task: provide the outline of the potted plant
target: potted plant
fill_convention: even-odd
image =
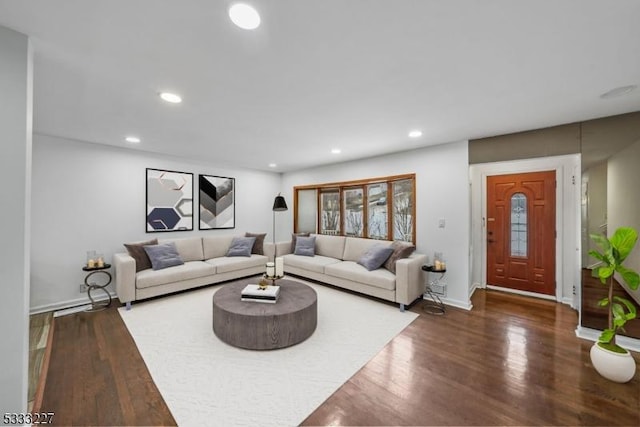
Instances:
[[[638,237],[637,231],[629,227],[621,227],[609,238],[603,235],[592,234],[591,238],[598,246],[601,251],[592,250],[588,253],[601,262],[599,266],[593,269],[595,276],[599,277],[602,283],[608,286],[608,295],[597,303],[600,307],[608,307],[608,328],[604,330],[592,348],[590,354],[592,362],[597,371],[604,377],[617,382],[626,382],[633,378],[636,368],[635,361],[629,352],[616,344],[616,336],[619,330],[624,331],[624,326],[627,321],[636,318],[636,307],[627,299],[613,295],[614,274],[617,272],[625,283],[633,290],[639,289],[640,277],[637,272],[623,265],[626,258],[632,252]]]

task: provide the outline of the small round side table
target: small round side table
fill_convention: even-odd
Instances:
[[[443,315],[446,310],[445,306],[437,294],[434,293],[431,287],[433,285],[439,284],[439,282],[444,276],[446,269],[436,270],[432,265],[424,265],[420,268],[425,272],[440,274],[440,277],[428,282],[426,285],[424,296],[425,301],[423,307],[423,309],[426,313],[436,315]]]
[[[85,266],[81,269],[88,273],[85,278],[84,282],[87,287],[87,293],[92,305],[87,311],[97,311],[102,310],[110,306],[112,301],[111,295],[109,293],[105,288],[111,283],[112,277],[108,269],[112,266],[105,263],[103,267],[96,267],[90,268]],[[94,282],[90,283],[89,280],[92,276],[99,273],[106,275],[107,279],[106,283],[100,285]],[[100,290],[107,296],[108,300],[99,301],[95,301],[91,292],[96,290]]]

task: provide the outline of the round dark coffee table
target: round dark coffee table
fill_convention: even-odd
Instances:
[[[287,347],[300,343],[306,339],[315,331],[317,323],[317,293],[310,287],[300,282],[284,279],[278,280],[276,284],[280,286],[280,294],[276,303],[266,303],[241,301],[241,292],[248,283],[257,283],[257,279],[228,284],[213,294],[213,330],[217,337],[228,344],[242,348],[256,350],[267,350]]]

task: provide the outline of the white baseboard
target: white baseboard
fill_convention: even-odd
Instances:
[[[631,338],[619,335],[616,335],[616,343],[622,347],[628,350],[636,352],[640,352],[640,339]],[[579,325],[576,329],[575,333],[577,337],[594,342],[597,341],[602,331],[589,328],[583,327]]]
[[[509,288],[502,287],[491,285],[487,285],[485,288],[499,291],[516,294],[526,296],[534,297],[553,301],[557,301],[556,297],[554,296],[537,293],[527,291],[523,291]]]
[[[462,301],[443,297],[440,297],[442,302],[446,305],[448,305],[470,311],[473,307],[470,300],[465,302],[466,301]]]
[[[36,306],[30,308],[30,315],[61,310],[84,305],[92,303],[87,296],[79,298],[55,303]],[[105,295],[100,298],[95,298],[95,301],[103,301],[108,299]],[[115,292],[110,292],[111,297],[115,299],[116,295]]]

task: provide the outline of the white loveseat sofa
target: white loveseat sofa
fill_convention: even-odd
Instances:
[[[392,242],[361,238],[312,234],[315,238],[315,256],[296,255],[292,253],[292,245],[290,241],[276,243],[276,256],[284,258],[284,272],[311,279],[390,301],[398,303],[401,311],[408,305],[424,294],[426,279],[425,274],[421,267],[427,263],[427,256],[414,252],[407,258],[398,259],[395,264],[395,274],[383,267],[370,271],[358,263],[363,254],[374,244],[391,245]]]
[[[168,242],[174,242],[179,255],[184,264],[170,267],[159,270],[147,269],[136,272],[136,260],[127,253],[118,253],[113,256],[115,275],[116,292],[120,302],[126,304],[129,310],[131,302],[179,291],[225,281],[264,273],[266,262],[274,256],[274,244],[264,243],[264,255],[253,254],[249,257],[239,256],[230,257],[226,256],[234,236],[212,236],[177,239],[169,239],[159,240],[159,243]]]

